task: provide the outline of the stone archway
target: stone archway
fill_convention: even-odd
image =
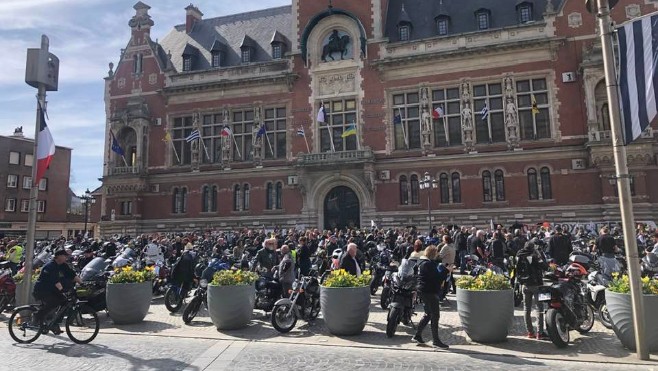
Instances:
[[[137,134],[133,127],[125,126],[119,130],[116,135],[116,139],[124,152],[124,156],[123,158],[115,153],[115,166],[120,167],[127,166],[131,167],[136,166],[137,158]]]
[[[323,202],[324,218],[324,229],[328,229],[332,230],[335,228],[341,229],[346,228],[360,228],[360,223],[361,205],[358,197],[354,190],[346,186],[336,186],[329,191],[325,197]]]

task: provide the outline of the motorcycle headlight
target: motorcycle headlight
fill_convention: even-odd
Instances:
[[[204,279],[200,280],[199,284],[201,288],[206,288],[208,285],[208,280]]]

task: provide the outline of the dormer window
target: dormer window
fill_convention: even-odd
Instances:
[[[211,67],[215,68],[221,66],[224,51],[226,50],[226,46],[223,43],[216,39],[213,43],[213,44],[210,51],[211,51]]]
[[[277,60],[283,58],[286,51],[286,48],[289,43],[288,39],[284,35],[278,31],[275,31],[272,37],[270,42],[272,55],[272,59]]]
[[[192,61],[192,57],[188,55],[183,57],[183,71],[191,71]]]
[[[410,26],[406,25],[403,25],[399,27],[399,40],[402,41],[408,41],[410,38]]]
[[[448,34],[449,32],[449,18],[446,16],[438,16],[436,20],[437,34],[440,36],[444,36]]]
[[[272,45],[272,58],[275,59],[281,59],[282,57],[282,45],[277,43]]]
[[[519,21],[519,23],[525,23],[533,21],[533,12],[532,3],[528,2],[523,2],[518,5],[517,4],[517,9]]]
[[[242,63],[250,63],[251,61],[251,52],[250,48],[243,48],[242,51],[241,55],[242,57]]]
[[[195,59],[200,54],[197,48],[189,44],[187,44],[184,50],[182,55],[183,61],[183,65],[182,67],[183,71],[192,71],[195,65]]]
[[[212,58],[211,62],[211,66],[214,67],[220,67],[221,59],[221,53],[218,51],[213,51],[211,54],[211,58]]]
[[[481,9],[476,12],[476,17],[477,25],[479,30],[486,30],[490,28],[490,11],[486,9]]]
[[[241,62],[244,64],[251,63],[254,59],[253,53],[256,47],[257,47],[257,43],[252,39],[249,36],[245,35],[242,42],[240,46],[241,52]]]

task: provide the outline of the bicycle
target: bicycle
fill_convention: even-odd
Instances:
[[[35,318],[35,313],[40,309],[43,304],[34,304],[16,307],[12,313],[9,319],[8,329],[11,337],[18,343],[24,344],[34,342],[43,334],[47,334],[50,328],[61,318],[66,317],[65,326],[65,330],[68,337],[76,344],[86,344],[94,340],[98,333],[101,325],[95,310],[88,305],[86,300],[82,300],[78,298],[75,291],[66,294],[67,302],[57,307],[54,315],[49,318],[38,321]]]

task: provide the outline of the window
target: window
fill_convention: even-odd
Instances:
[[[282,57],[282,45],[278,43],[272,45],[272,58],[275,59],[281,59]]]
[[[179,117],[174,119],[173,126],[171,130],[172,142],[173,147],[178,155],[180,160],[177,165],[191,165],[191,142],[188,142],[184,139],[195,130],[194,123],[192,116],[188,116],[186,117]],[[173,161],[178,161],[173,153],[172,154]]]
[[[132,210],[132,201],[121,201],[120,206],[120,215],[125,215],[123,216],[132,215],[133,211]]]
[[[253,158],[252,146],[253,142],[253,136],[257,134],[253,132],[255,126],[253,109],[246,110],[237,110],[232,112],[233,138],[235,141],[233,147],[233,161],[251,161]],[[267,147],[267,143],[263,143],[261,148],[263,151]]]
[[[15,212],[16,210],[16,199],[14,198],[9,198],[7,199],[6,200],[5,207],[5,211],[10,212]]]
[[[274,209],[274,201],[273,188],[273,184],[269,181],[266,186],[266,209],[270,209],[268,210]]]
[[[173,204],[172,212],[175,214],[179,214],[186,213],[187,201],[187,188],[174,188],[172,194],[172,200]]]
[[[493,199],[493,189],[491,175],[490,171],[485,171],[482,173],[483,191],[483,198],[484,202],[491,202]]]
[[[421,149],[420,117],[419,92],[410,93],[398,94],[393,96],[394,133],[395,148],[399,150],[406,149]]]
[[[445,204],[450,202],[450,192],[449,185],[448,174],[444,173],[441,173],[439,179],[440,197],[441,203]]]
[[[24,161],[24,165],[30,167],[33,165],[33,154],[25,154]]]
[[[441,17],[437,19],[437,33],[439,36],[443,36],[447,35],[449,31],[448,26],[448,18],[446,17]]]
[[[540,171],[541,180],[542,198],[546,200],[551,199],[552,199],[552,191],[551,186],[550,169],[547,167],[543,167]]]
[[[549,113],[548,91],[546,78],[517,81],[517,92],[518,110],[520,130],[520,136],[522,140],[527,140],[546,139],[551,138],[550,118]]]
[[[409,203],[409,187],[408,183],[407,178],[404,174],[400,178],[399,182],[400,186],[400,204],[403,205],[408,205]]]
[[[218,186],[214,185],[211,189],[210,200],[210,211],[213,212],[217,212],[218,194]]]
[[[461,122],[460,99],[459,87],[443,89],[436,89],[432,90],[432,104],[433,116],[434,146],[439,147],[458,146],[462,144],[462,131]],[[438,115],[437,112],[442,112],[442,115]],[[440,118],[436,119],[437,115]]]
[[[490,28],[490,14],[488,10],[481,10],[476,13],[476,18],[479,31],[480,30],[485,30]]]
[[[17,188],[18,176],[13,174],[9,174],[7,180],[7,188]]]
[[[43,178],[41,179],[40,179],[38,188],[40,192],[41,191],[47,191],[47,186],[48,180],[47,178]]]
[[[183,71],[191,71],[192,67],[192,56],[188,55],[184,56],[183,57]]]
[[[282,191],[283,183],[281,182],[277,182],[275,192],[275,203],[276,209],[282,209]]]
[[[495,182],[495,187],[496,201],[504,201],[505,199],[504,177],[503,171],[501,170],[496,170],[494,174]]]
[[[522,23],[526,23],[532,21],[532,5],[528,3],[523,3],[519,5],[518,10],[519,22]]]
[[[250,208],[250,188],[249,184],[244,184],[243,187],[243,210],[249,210]]]
[[[133,73],[138,74],[142,73],[142,67],[143,55],[141,54],[136,54],[134,55],[133,64]]]
[[[240,185],[236,185],[234,186],[233,197],[233,210],[236,211],[240,211],[241,209],[241,196],[240,198],[241,193],[241,189]]]
[[[506,140],[506,133],[504,121],[502,86],[500,83],[473,85],[473,100],[475,116],[475,122],[474,122],[476,138],[476,143],[480,144],[495,143],[504,143]]]
[[[241,52],[241,57],[242,63],[250,63],[251,61],[251,49],[249,48],[243,48]]]
[[[631,192],[631,196],[636,196],[636,191],[635,187],[634,176],[631,175],[629,179],[630,190]],[[613,186],[614,192],[615,197],[619,197],[618,194],[618,186],[616,182]]]
[[[217,186],[206,186],[208,185],[202,187],[202,212],[217,212]]]
[[[537,173],[536,169],[532,168],[531,168],[527,170],[528,184],[529,199],[532,200],[538,200],[539,198],[539,190]]]
[[[411,180],[410,184],[411,192],[411,203],[414,204],[418,204],[420,203],[419,198],[419,184],[418,175],[413,174],[415,175],[411,175]]]
[[[21,212],[25,212],[25,213],[29,211],[29,200],[21,200]]]
[[[336,151],[348,151],[357,149],[357,135],[351,135],[344,138],[342,136],[343,132],[347,130],[352,125],[356,125],[356,115],[357,108],[355,99],[345,99],[341,100],[336,100],[324,104],[325,108],[326,118],[329,125],[319,123],[318,129],[320,136],[320,145],[322,153],[332,151],[332,147]],[[331,128],[331,138],[329,130]]]
[[[266,186],[266,208],[270,210],[282,209],[282,183],[278,182],[275,184],[268,182]]]
[[[213,51],[211,57],[212,58],[211,62],[211,66],[214,67],[220,67],[221,63],[221,52],[217,51]]]
[[[40,213],[45,213],[46,209],[46,201],[42,200],[37,200],[37,212]]]
[[[456,172],[453,172],[451,176],[452,184],[452,199],[453,203],[461,203],[461,193],[460,178],[460,174]]]
[[[266,127],[266,134],[267,138],[263,138],[262,149],[266,159],[286,159],[286,138],[287,134],[286,127],[286,107],[274,108],[265,109],[264,123]]]
[[[18,152],[10,152],[9,157],[9,164],[13,164],[18,165],[20,162],[20,153]]]
[[[23,179],[23,189],[31,189],[32,185],[32,178],[27,176],[24,176]]]
[[[410,26],[406,25],[404,25],[399,27],[399,40],[402,41],[408,41],[410,38]]]

